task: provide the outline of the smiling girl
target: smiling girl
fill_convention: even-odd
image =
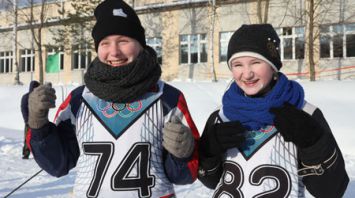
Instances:
[[[210,115],[200,140],[199,179],[204,185],[215,190],[213,197],[305,197],[305,189],[315,197],[341,197],[346,189],[349,179],[345,170],[344,160],[330,129],[320,109],[305,101],[303,89],[299,83],[289,80],[280,70],[282,66],[279,54],[280,39],[270,24],[260,24],[258,25],[243,25],[232,35],[228,47],[228,65],[234,80],[223,96],[221,108]]]

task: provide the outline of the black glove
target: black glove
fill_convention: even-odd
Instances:
[[[318,122],[307,113],[285,102],[285,105],[281,107],[275,108],[271,108],[269,111],[275,115],[274,122],[275,126],[281,134],[285,141],[289,141],[294,143],[297,146],[301,148],[306,148],[311,146],[315,144],[320,138],[324,132],[322,128]]]
[[[202,134],[200,141],[200,150],[201,154],[207,157],[212,157],[221,155],[225,153],[227,149],[238,147],[246,140],[244,134],[246,130],[241,124],[240,122],[236,121],[234,122],[227,122],[214,125]]]
[[[219,124],[215,124],[209,127],[206,127],[200,139],[199,143],[199,167],[198,176],[200,181],[205,185],[210,188],[214,189],[218,183],[223,172],[222,164],[223,160],[223,155],[227,149],[238,147],[245,141],[245,135],[244,137],[245,130],[241,123],[236,121],[237,122],[228,122]]]

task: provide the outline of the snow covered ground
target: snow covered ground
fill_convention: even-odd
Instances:
[[[344,197],[348,198],[355,197],[355,86],[355,81],[321,81],[313,82],[303,81],[300,83],[304,86],[307,100],[321,108],[333,131],[335,137],[343,153],[346,163],[346,168],[351,181]],[[0,86],[0,193],[0,197],[3,197],[40,170],[31,155],[30,160],[22,160],[21,156],[23,141],[23,128],[24,126],[20,110],[20,103],[21,97],[27,90],[28,86]],[[206,120],[210,113],[220,105],[221,101],[221,97],[227,86],[228,82],[220,82],[216,83],[206,82],[182,82],[176,81],[171,83],[183,91],[187,100],[190,111],[199,130],[202,131]],[[10,197],[17,198],[52,197],[69,197],[75,177],[75,170],[66,176],[61,178],[55,178],[50,176],[43,171],[14,193]],[[197,180],[194,184],[185,186],[176,186],[177,197],[211,197],[211,191],[204,187]],[[55,88],[57,92],[57,107],[60,104],[64,97],[74,86],[65,87],[57,85]],[[53,118],[55,110],[50,110],[50,118]]]

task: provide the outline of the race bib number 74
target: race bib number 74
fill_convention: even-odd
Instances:
[[[150,174],[150,144],[145,142],[140,142],[134,144],[127,153],[117,168],[111,176],[111,186],[113,190],[118,191],[137,190],[137,197],[151,197],[151,188],[154,187],[155,181],[155,176]],[[112,158],[114,150],[114,144],[110,142],[83,142],[83,150],[86,155],[93,155],[98,156],[98,158],[95,169],[95,173],[90,184],[90,186],[87,192],[87,197],[97,197],[99,193],[102,183],[106,175],[107,170],[111,163]],[[134,167],[139,167],[135,170]],[[135,174],[131,172],[136,171]]]

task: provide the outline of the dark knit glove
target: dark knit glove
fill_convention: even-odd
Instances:
[[[216,124],[203,133],[200,140],[200,147],[201,155],[205,155],[205,157],[212,157],[224,154],[226,150],[231,148],[238,147],[246,140],[244,134],[246,130],[237,120],[233,122],[228,122]]]
[[[324,132],[322,128],[318,122],[307,113],[287,103],[284,106],[276,108],[271,108],[269,111],[275,115],[274,122],[275,126],[281,134],[285,141],[292,142],[297,146],[301,148],[306,148],[311,146],[315,144],[320,138]]]
[[[29,98],[28,104],[29,106],[29,113],[28,124],[32,129],[36,129],[40,128],[49,122],[48,119],[48,114],[49,108],[54,108],[55,106],[56,95],[55,94],[55,90],[52,88],[50,83],[47,84],[43,85],[42,85],[36,88],[30,93]]]

